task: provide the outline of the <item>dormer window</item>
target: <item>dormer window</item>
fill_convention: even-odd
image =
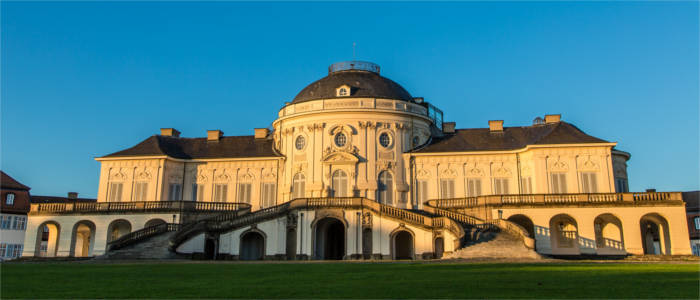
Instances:
[[[338,97],[342,97],[349,96],[350,94],[350,87],[346,85],[342,85],[336,89],[336,94]]]

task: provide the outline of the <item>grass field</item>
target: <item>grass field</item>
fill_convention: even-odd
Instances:
[[[59,263],[8,263],[1,266],[1,298],[277,298],[677,298],[698,299],[700,282],[698,264],[617,264],[613,263],[521,264],[375,263],[244,264],[238,263],[151,263],[129,264]]]

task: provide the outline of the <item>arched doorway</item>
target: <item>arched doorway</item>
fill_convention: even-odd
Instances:
[[[131,232],[131,225],[128,221],[123,219],[119,219],[112,222],[108,225],[107,236],[107,243],[115,240]]]
[[[337,219],[333,218],[325,218],[317,222],[315,232],[315,259],[334,260],[340,260],[344,259],[345,253],[345,225]]]
[[[413,235],[409,232],[405,230],[401,230],[394,233],[392,239],[393,259],[397,260],[404,259],[414,259],[414,248]]]
[[[642,243],[644,254],[657,255],[671,255],[671,250],[669,228],[667,220],[657,213],[651,213],[643,216],[640,221],[640,229],[642,237]]]
[[[216,238],[207,236],[205,239],[204,252],[204,258],[210,260],[212,260],[216,258],[217,248],[217,242]]]
[[[297,239],[296,229],[292,227],[293,228],[288,228],[286,232],[286,254],[287,260],[292,260],[296,259],[296,237]]]
[[[337,170],[333,173],[331,183],[332,193],[331,197],[348,197],[348,192],[347,194],[348,186],[348,178],[347,173],[341,170]]]
[[[48,221],[40,225],[37,230],[37,235],[35,247],[35,251],[34,256],[41,257],[55,257],[57,253],[60,234],[60,225],[56,222],[52,221]]]
[[[240,243],[239,260],[260,260],[264,259],[265,251],[265,239],[263,235],[259,232],[255,231],[250,231],[243,234],[240,239]]]
[[[444,238],[442,237],[436,237],[434,241],[434,254],[436,259],[439,259],[443,257],[444,251]]]
[[[597,252],[599,254],[623,254],[625,253],[622,225],[621,221],[615,216],[609,213],[605,213],[596,217],[594,221],[594,228]]]
[[[574,218],[566,214],[560,214],[550,218],[550,237],[552,254],[576,255],[580,254],[578,242],[578,228],[577,223]]]
[[[85,220],[75,223],[72,233],[71,248],[71,256],[76,257],[88,257],[93,256],[94,241],[96,229],[94,223],[90,221]]]
[[[162,224],[164,224],[167,222],[161,219],[155,218],[157,219],[152,219],[146,222],[144,226],[144,228],[145,228]]]
[[[534,239],[535,237],[534,228],[534,224],[530,218],[524,215],[520,214],[515,214],[517,215],[510,216],[507,220],[520,226],[524,228],[527,232],[529,236],[530,237]]]
[[[362,232],[362,248],[363,258],[366,259],[370,259],[372,255],[373,244],[372,241],[372,229],[370,228],[364,228]]]

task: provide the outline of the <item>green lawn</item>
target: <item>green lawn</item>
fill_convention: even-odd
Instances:
[[[153,263],[131,264],[53,263],[6,263],[1,266],[1,298],[255,298],[679,298],[698,299],[700,282],[698,264],[619,264],[615,263],[519,264],[377,263],[242,264],[238,263]]]

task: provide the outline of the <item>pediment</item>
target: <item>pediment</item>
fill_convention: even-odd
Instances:
[[[337,151],[329,153],[322,158],[323,163],[342,164],[355,164],[360,161],[357,156],[351,153],[342,151]]]

